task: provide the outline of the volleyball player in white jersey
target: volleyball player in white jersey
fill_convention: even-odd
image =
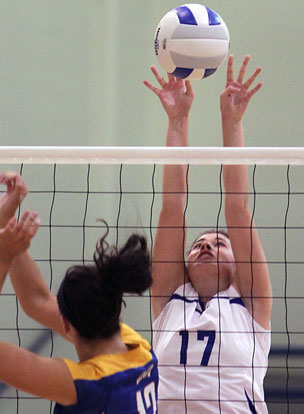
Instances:
[[[225,193],[225,214],[228,234],[212,230],[200,235],[193,244],[188,255],[184,255],[185,233],[184,219],[187,197],[187,165],[166,165],[163,172],[163,201],[153,250],[153,274],[152,301],[154,316],[154,338],[153,345],[159,361],[159,410],[161,414],[180,413],[263,414],[268,412],[264,399],[263,384],[270,346],[270,318],[272,303],[272,294],[267,265],[264,254],[248,203],[248,176],[246,165],[224,165],[223,170]],[[220,104],[222,119],[223,143],[225,147],[244,147],[242,119],[251,98],[261,87],[261,83],[252,86],[261,70],[259,66],[245,82],[244,77],[250,57],[246,56],[236,79],[233,73],[233,56],[229,56],[226,87],[221,95]],[[189,81],[184,81],[169,75],[167,82],[153,66],[152,71],[161,88],[156,88],[147,81],[143,83],[158,96],[168,116],[167,146],[187,146],[188,118],[193,99],[193,92]],[[197,214],[201,215],[208,206],[204,205]]]

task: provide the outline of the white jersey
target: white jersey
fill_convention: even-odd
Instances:
[[[270,331],[263,328],[254,320],[244,305],[240,296],[233,286],[213,297],[207,304],[205,309],[190,282],[178,288],[153,324],[153,347],[159,362],[159,414],[218,414],[264,414],[268,412],[264,400],[263,381],[267,369],[270,346]]]

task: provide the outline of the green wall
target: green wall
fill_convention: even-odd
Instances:
[[[143,79],[154,82],[149,66],[157,63],[153,47],[154,30],[165,12],[181,4],[170,0],[85,0],[13,0],[0,0],[0,70],[1,100],[0,145],[75,146],[164,146],[167,121],[158,99],[141,83]],[[252,54],[249,72],[261,64],[263,88],[254,98],[244,120],[247,146],[302,146],[303,128],[303,22],[304,6],[302,1],[263,0],[211,0],[207,5],[220,13],[229,28],[231,39],[231,53],[235,54],[236,70],[246,53]],[[292,194],[287,218],[288,230],[283,233],[288,197],[287,171],[285,167],[257,167],[255,178],[257,196],[255,215],[270,267],[275,298],[272,324],[274,345],[287,345],[286,325],[291,332],[291,345],[303,345],[303,303],[302,260],[304,248],[304,232],[293,227],[303,227],[303,167],[292,167],[290,173]],[[32,255],[39,260],[46,278],[55,292],[67,265],[82,258],[83,234],[82,225],[85,209],[88,171],[86,166],[58,166],[56,172],[56,189],[60,191],[78,191],[74,194],[56,194],[52,218],[52,257],[57,260],[51,269],[48,262],[50,235],[48,226],[54,186],[52,166],[25,166],[22,171],[31,191],[23,206],[38,210],[42,218],[42,226],[31,248]],[[122,182],[119,181],[119,167],[92,166],[90,174],[90,194],[88,203],[85,257],[89,260],[101,230],[96,225],[96,217],[105,217],[112,227],[111,236],[115,242],[117,219],[120,225],[119,240],[123,240],[134,228],[144,227],[142,232],[150,237],[150,224],[155,227],[160,206],[160,194],[156,194],[151,215],[152,195],[152,166],[141,167],[127,166],[123,168]],[[221,146],[219,96],[225,84],[225,64],[216,74],[205,80],[193,83],[195,99],[191,113],[189,139],[191,146]],[[193,194],[189,198],[188,220],[190,227],[189,240],[197,234],[201,226],[214,226],[219,208],[220,194]],[[219,167],[194,166],[190,170],[190,192],[219,192]],[[128,305],[124,318],[150,339],[150,306],[148,298],[127,300]],[[7,328],[0,337],[17,343],[16,328],[16,307],[9,281],[1,298],[1,306],[7,310],[0,318],[0,326]],[[22,414],[36,412],[39,403],[39,413],[49,410],[44,402],[22,400]],[[55,355],[75,357],[70,345],[55,337]],[[21,331],[21,345],[30,346],[40,336],[33,331]],[[16,400],[0,399],[1,412],[16,412]],[[23,329],[38,327],[20,312],[18,322]],[[161,191],[161,167],[157,167],[155,177],[156,192]],[[286,267],[284,263],[285,245],[286,236],[287,258],[292,263]],[[49,356],[51,345],[45,345],[42,351]],[[119,195],[120,186],[130,194]],[[280,406],[274,404],[273,412],[279,413]],[[5,395],[15,396],[15,392],[7,390]],[[2,165],[2,169],[22,167]],[[287,375],[283,365],[280,375]],[[222,211],[219,223],[224,224]],[[286,305],[285,294],[290,298]]]

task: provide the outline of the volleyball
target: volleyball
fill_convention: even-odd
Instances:
[[[157,27],[155,34],[154,41],[155,53],[161,66],[168,72],[176,77],[191,80],[198,80],[212,75],[220,66],[224,61],[228,53],[230,44],[230,38],[228,29],[223,19],[213,10],[201,4],[186,4],[178,7],[170,11],[162,18]]]

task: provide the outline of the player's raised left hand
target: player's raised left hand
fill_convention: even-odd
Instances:
[[[248,64],[250,60],[250,55],[246,55],[240,69],[237,79],[234,79],[233,68],[233,56],[231,55],[228,60],[226,86],[220,97],[220,106],[223,119],[228,119],[232,121],[240,121],[244,114],[251,99],[262,86],[262,82],[257,83],[253,88],[250,88],[263,68],[257,67],[251,76],[244,82],[244,78]]]
[[[26,209],[18,223],[16,217],[12,217],[8,222],[5,227],[0,229],[0,260],[6,263],[10,263],[13,258],[29,248],[31,240],[35,235],[39,227],[40,223],[37,212],[30,213],[30,211]]]
[[[0,176],[0,184],[6,185],[6,192],[2,196],[0,200],[0,227],[4,227],[7,223],[10,218],[14,216],[17,209],[21,203],[28,193],[28,189],[22,177],[18,173],[11,171],[4,171]]]

